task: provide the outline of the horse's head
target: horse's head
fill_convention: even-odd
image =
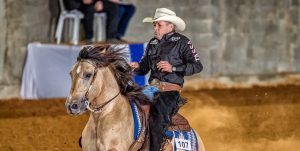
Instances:
[[[71,69],[70,74],[72,81],[71,89],[68,97],[65,104],[67,109],[70,114],[80,114],[86,111],[91,103],[94,101],[101,91],[102,86],[105,81],[104,80],[105,73],[108,69],[108,64],[106,59],[104,55],[109,46],[103,45],[105,46],[91,47],[93,46],[84,47],[80,52],[77,61]]]
[[[71,89],[68,97],[65,104],[67,109],[70,114],[80,114],[84,112],[88,109],[94,111],[92,108],[101,108],[105,105],[111,101],[121,93],[124,94],[128,86],[128,82],[131,78],[130,73],[129,75],[130,70],[129,66],[126,61],[121,55],[120,50],[114,50],[110,47],[106,45],[94,47],[90,46],[84,47],[80,52],[76,62],[72,68],[70,73],[72,81]]]

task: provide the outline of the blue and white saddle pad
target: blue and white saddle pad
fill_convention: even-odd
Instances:
[[[192,128],[191,131],[187,132],[169,131],[166,132],[167,137],[171,138],[174,137],[173,142],[174,146],[173,150],[176,151],[179,149],[181,150],[190,151],[198,151],[198,142],[196,134],[194,130]]]
[[[130,101],[130,104],[133,115],[134,123],[134,140],[138,140],[137,139],[141,132],[142,128],[141,121],[138,114],[138,110],[137,105],[133,102],[135,101]]]

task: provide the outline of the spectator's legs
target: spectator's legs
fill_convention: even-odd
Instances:
[[[106,33],[107,31],[106,35],[107,39],[112,39],[116,38],[117,34],[118,22],[118,4],[113,3],[108,1],[103,1],[103,4],[104,10],[107,14],[107,22]]]
[[[118,38],[120,38],[124,36],[130,20],[134,14],[136,9],[134,5],[126,5],[120,4],[119,7],[119,16],[118,33]]]
[[[66,9],[68,10],[72,10],[76,9],[79,10],[81,6],[82,5],[83,5],[81,1],[75,0],[63,0],[63,2],[65,6]]]
[[[119,9],[117,10],[119,10],[118,15],[118,27],[117,38],[119,38],[123,36],[120,32],[121,22],[121,21],[123,17],[124,15],[125,17],[125,13],[126,9],[125,11],[126,7],[125,9],[124,5],[119,5]]]
[[[85,39],[87,40],[91,40],[93,37],[93,28],[94,12],[94,5],[82,5],[80,9],[80,11],[82,11],[84,15],[83,22],[84,29],[85,31]]]

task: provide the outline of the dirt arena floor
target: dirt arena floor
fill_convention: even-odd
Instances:
[[[188,91],[183,92],[183,96],[189,99],[189,103],[182,108],[180,112],[186,117],[201,136],[208,151],[298,151],[300,147],[300,86],[291,86],[267,87],[259,87],[240,89],[227,89]],[[88,114],[74,117],[67,115],[64,105],[64,99],[53,99],[49,100],[28,101],[18,100],[8,100],[0,101],[0,151],[80,151],[78,144],[78,139],[87,120]]]

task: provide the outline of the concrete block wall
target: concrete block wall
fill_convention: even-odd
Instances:
[[[300,23],[300,15],[299,8],[300,0],[151,0],[132,0],[136,6],[137,10],[130,24],[125,38],[132,41],[143,42],[148,41],[153,35],[153,25],[148,23],[142,24],[142,18],[149,16],[153,16],[156,8],[160,7],[164,7],[172,9],[182,18],[187,22],[187,29],[182,33],[191,39],[197,49],[204,66],[204,71],[195,77],[208,78],[214,78],[222,76],[231,77],[253,75],[262,75],[277,74],[285,72],[289,72],[300,73],[300,39],[299,35]],[[49,42],[48,30],[50,17],[52,13],[49,9],[49,4],[55,0],[42,1],[38,0],[24,0],[20,1],[10,0],[0,0],[0,90],[0,98],[18,96],[27,43],[35,41]]]
[[[47,34],[49,22],[49,16],[48,1],[32,0],[24,0],[20,1],[10,0],[0,0],[0,66],[0,98],[17,97],[19,93],[20,84],[26,51],[27,44],[30,42],[39,41],[47,42]]]
[[[240,0],[169,0],[165,1],[159,0],[150,1],[136,0],[137,8],[137,12],[132,22],[128,32],[127,37],[131,39],[139,39],[148,40],[152,35],[152,25],[141,24],[141,20],[146,16],[153,16],[156,7],[166,7],[175,10],[178,16],[182,17],[187,23],[187,29],[183,33],[191,39],[198,51],[205,68],[201,77],[235,76],[244,75],[254,75],[275,74],[285,72],[299,72],[299,25],[299,0],[252,0],[248,1]]]

